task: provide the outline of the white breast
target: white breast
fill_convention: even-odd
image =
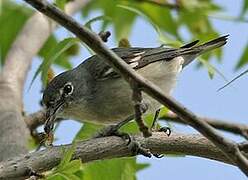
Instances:
[[[170,61],[160,61],[153,63],[152,63],[137,71],[140,74],[144,77],[151,81],[162,89],[165,93],[170,94],[172,90],[176,83],[177,75],[181,72],[182,68],[182,63],[183,65],[184,60],[182,57],[179,57],[175,58]]]

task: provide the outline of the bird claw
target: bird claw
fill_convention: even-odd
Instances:
[[[162,154],[153,153],[153,155],[154,157],[159,158],[159,159],[164,157],[164,155]]]
[[[118,131],[119,127],[118,125],[111,125],[103,129],[98,133],[94,136],[92,137],[95,138],[105,137],[112,136],[117,136],[121,138],[125,141],[128,140],[127,144],[128,148],[132,153],[132,155],[137,155],[139,154],[149,158],[153,155],[152,154],[148,149],[141,147],[139,143],[134,140],[130,135],[130,134],[124,132],[120,132]]]
[[[169,137],[171,134],[171,129],[168,127],[162,127],[157,130],[152,130],[154,131],[163,132]],[[157,158],[163,158],[164,156],[165,155],[161,154],[154,153],[153,156]]]
[[[152,154],[149,149],[143,148],[138,142],[131,138],[131,140],[129,144],[128,143],[128,148],[132,153],[132,155],[143,155],[143,156],[151,158],[152,156]]]
[[[158,132],[163,132],[169,137],[171,134],[171,129],[168,127],[163,127],[159,128]]]

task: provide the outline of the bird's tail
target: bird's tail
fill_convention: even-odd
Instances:
[[[207,52],[220,47],[226,44],[227,42],[228,36],[230,35],[226,35],[215,39],[203,44],[204,45],[199,45],[198,48],[201,49],[200,54]]]
[[[191,62],[198,56],[202,54],[212,50],[220,47],[226,44],[229,35],[225,35],[210,41],[198,46],[192,47],[188,47],[188,45],[187,44],[181,47],[182,49],[185,48],[189,48],[188,51],[186,49],[185,52],[182,54],[186,54],[183,56],[190,56],[186,58],[185,57],[185,61],[183,65],[184,66],[185,66]],[[193,43],[194,46],[197,43]]]

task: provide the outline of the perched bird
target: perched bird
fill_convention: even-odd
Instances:
[[[133,115],[134,111],[132,99],[132,90],[127,82],[97,55],[93,55],[74,69],[64,72],[55,77],[48,85],[43,94],[43,102],[47,109],[48,117],[55,116],[65,118],[70,118],[81,121],[86,121],[103,125],[112,124],[116,124]],[[130,47],[132,48],[117,48],[111,49],[120,57],[132,68],[138,73],[161,88],[165,93],[170,94],[177,81],[177,76],[185,66],[194,60],[198,56],[204,53],[222,46],[227,42],[228,35],[218,38],[201,45],[197,46],[198,40],[185,45],[179,48],[168,48],[164,47],[150,48]],[[143,94],[143,103],[147,108],[147,112],[155,112],[161,105],[156,100],[144,93]]]

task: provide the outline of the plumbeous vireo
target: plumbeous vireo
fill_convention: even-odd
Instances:
[[[64,72],[55,77],[48,85],[43,94],[43,102],[47,109],[50,115],[56,115],[56,117],[69,118],[81,121],[86,121],[101,124],[115,124],[125,119],[134,114],[134,110],[132,98],[132,90],[127,82],[97,55],[93,55],[74,69]],[[195,41],[178,48],[168,48],[164,47],[150,48],[130,47],[132,48],[116,48],[112,49],[114,52],[141,75],[162,89],[165,93],[170,94],[176,82],[177,76],[183,68],[198,56],[206,52],[222,46],[227,43],[227,36],[223,36],[201,45],[195,46],[199,41]],[[143,102],[148,108],[147,112],[154,112],[162,105],[151,97],[144,93],[143,94]]]

